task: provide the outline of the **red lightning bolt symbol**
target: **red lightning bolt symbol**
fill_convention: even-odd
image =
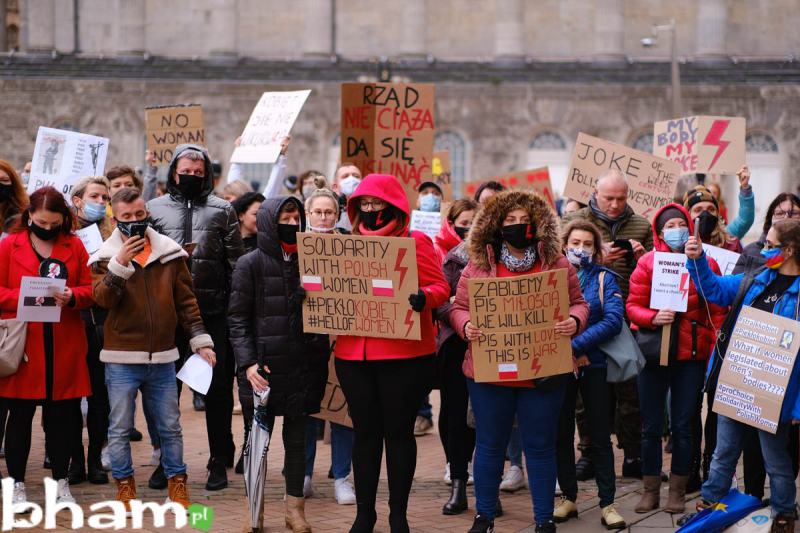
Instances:
[[[683,293],[684,298],[686,298],[688,294],[689,288],[688,279],[689,281],[689,274],[684,272],[681,276],[680,284],[680,288],[679,289],[681,293]]]
[[[399,287],[402,287],[404,278],[405,278],[408,268],[401,266],[401,264],[407,251],[405,248],[399,248],[397,258],[396,260],[395,271],[400,273]]]
[[[412,318],[413,316],[413,310],[409,309],[407,312],[406,318],[405,318],[404,322],[408,327],[406,334],[407,337],[414,325],[414,322]]]
[[[531,368],[534,372],[534,374],[538,374],[538,373],[541,368],[541,366],[538,361],[538,357],[533,359],[531,366]]]
[[[716,146],[717,150],[709,166],[709,170],[711,169],[730,143],[729,141],[725,141],[721,138],[728,127],[730,120],[715,120],[710,129],[703,143],[705,145]]]
[[[554,272],[550,272],[550,274],[548,278],[548,285],[549,285],[555,289],[557,285],[556,273]]]
[[[563,317],[560,312],[560,306],[557,306],[554,311],[553,319],[559,321],[559,322],[563,320]]]

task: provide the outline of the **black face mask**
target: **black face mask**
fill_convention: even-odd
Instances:
[[[186,199],[194,199],[198,197],[202,191],[202,188],[206,177],[197,176],[189,174],[178,174],[179,180],[177,184],[177,188]]]
[[[40,239],[44,241],[50,241],[55,239],[61,231],[61,226],[54,227],[49,229],[46,229],[36,224],[36,223],[29,219],[29,225],[30,231]]]
[[[395,217],[394,209],[387,207],[379,211],[361,211],[360,216],[365,227],[369,230],[373,231],[382,228],[392,221]]]
[[[454,230],[457,235],[463,240],[465,239],[468,233],[470,228],[468,227],[454,227]]]
[[[297,243],[297,233],[299,230],[300,226],[296,224],[282,224],[278,223],[278,236],[281,242],[289,245],[293,245]]]
[[[0,184],[0,201],[4,201],[12,198],[13,194],[13,185],[7,184]]]
[[[532,245],[535,241],[535,227],[529,223],[527,224],[516,224],[504,226],[501,228],[502,237],[506,242],[515,248],[520,249],[524,249]]]
[[[146,230],[150,225],[149,217],[142,220],[132,221],[122,221],[116,220],[117,226],[121,233],[127,237],[131,237],[135,236],[144,237]]]
[[[719,218],[708,211],[703,211],[697,218],[694,223],[698,225],[698,231],[701,239],[705,241],[709,239],[712,233],[717,227],[719,222]]]

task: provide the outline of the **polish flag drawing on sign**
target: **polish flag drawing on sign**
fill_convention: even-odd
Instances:
[[[373,296],[394,297],[394,292],[392,280],[388,279],[372,279],[372,290]]]
[[[302,280],[303,288],[307,291],[323,291],[322,282],[322,278],[319,276],[309,276],[303,275]]]
[[[518,379],[518,368],[516,363],[502,363],[498,365],[499,379],[502,380],[513,380]]]

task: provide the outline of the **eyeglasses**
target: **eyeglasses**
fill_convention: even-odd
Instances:
[[[326,211],[319,210],[315,210],[310,212],[310,214],[316,217],[327,218],[332,218],[336,216],[336,212],[331,210],[324,210]]]
[[[377,211],[381,210],[385,208],[387,204],[382,200],[361,200],[359,205],[362,211]]]
[[[773,213],[772,218],[774,220],[789,219],[800,218],[800,210],[796,210],[784,211],[780,209],[776,209]]]

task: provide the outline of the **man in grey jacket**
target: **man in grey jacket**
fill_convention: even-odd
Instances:
[[[227,487],[226,465],[232,465],[235,450],[231,429],[233,398],[232,389],[235,363],[229,349],[226,315],[231,283],[231,275],[237,259],[244,253],[237,216],[230,203],[211,194],[213,187],[212,164],[205,147],[186,144],[177,146],[168,170],[167,194],[148,202],[153,228],[170,237],[187,250],[194,289],[205,326],[213,340],[217,355],[211,386],[206,396],[206,420],[210,454],[207,490],[220,490]],[[181,360],[185,360],[189,351],[188,342],[180,342]]]

